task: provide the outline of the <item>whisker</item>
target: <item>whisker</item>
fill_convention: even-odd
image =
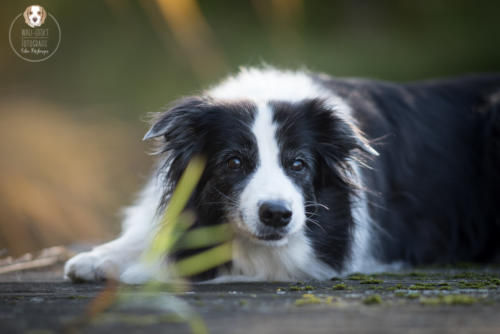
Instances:
[[[315,202],[305,202],[305,207],[321,207],[327,210],[330,210],[329,207],[323,204]]]
[[[327,232],[323,226],[321,226],[319,222],[313,219],[309,218],[308,219],[307,217],[306,222],[310,222],[322,229],[324,233],[325,232],[326,233]]]
[[[236,200],[226,195],[215,187],[213,189],[219,193],[219,195],[220,195],[225,198],[230,202],[233,204],[237,205],[238,204]]]

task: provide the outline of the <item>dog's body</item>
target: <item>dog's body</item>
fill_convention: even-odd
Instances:
[[[203,274],[198,279],[233,280],[283,280],[322,279],[357,271],[369,272],[387,270],[387,265],[437,263],[450,263],[458,261],[491,261],[499,252],[500,214],[496,208],[500,195],[500,76],[479,76],[411,84],[394,84],[368,80],[342,79],[302,72],[287,72],[268,69],[246,69],[198,97],[184,99],[159,116],[145,138],[161,138],[161,157],[157,172],[149,182],[136,205],[127,210],[122,237],[69,260],[65,270],[66,276],[73,279],[90,280],[112,277],[128,282],[143,282],[155,275],[137,261],[151,239],[160,218],[158,208],[164,207],[183,170],[193,156],[200,154],[207,158],[206,170],[188,205],[198,214],[195,226],[229,223],[234,231],[232,262]]]
[[[27,6],[23,14],[26,24],[32,28],[39,27],[44,24],[47,15],[45,9],[41,6],[37,5]]]

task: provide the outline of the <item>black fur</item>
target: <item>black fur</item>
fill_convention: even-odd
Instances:
[[[451,80],[404,84],[396,84],[365,80],[336,79],[312,75],[315,81],[343,99],[351,107],[356,125],[348,122],[327,108],[322,100],[313,99],[295,103],[271,101],[283,168],[301,191],[306,202],[307,234],[318,257],[339,271],[349,262],[353,228],[352,203],[361,190],[369,202],[369,214],[377,227],[371,236],[374,255],[384,262],[403,261],[412,264],[437,263],[451,263],[459,261],[492,261],[500,249],[500,215],[497,208],[500,202],[500,76],[469,77]],[[161,137],[161,152],[167,152],[163,169],[166,188],[163,205],[189,161],[194,155],[203,155],[207,160],[206,169],[188,207],[197,213],[196,226],[224,223],[258,162],[256,139],[251,131],[256,109],[252,102],[240,101],[230,104],[206,98],[193,97],[180,101],[173,108],[159,116],[145,138]],[[242,160],[244,168],[235,172],[227,168],[227,160],[236,155]],[[306,163],[305,171],[294,172],[285,167],[298,157]],[[353,177],[352,161],[360,166],[363,189]],[[367,138],[380,155],[368,159]],[[207,279],[216,275],[213,270],[197,278]],[[176,253],[181,258],[193,253],[189,251]]]
[[[364,80],[338,80],[316,77],[317,81],[345,99],[352,109],[359,125],[381,155],[371,162],[372,169],[363,171],[365,184],[373,191],[368,193],[370,201],[370,215],[383,231],[374,249],[379,249],[379,257],[386,262],[403,261],[413,264],[434,263],[451,263],[459,261],[490,261],[497,256],[500,248],[500,213],[498,209],[500,201],[500,159],[500,116],[499,112],[500,76],[471,76],[471,77],[406,84],[395,84]]]

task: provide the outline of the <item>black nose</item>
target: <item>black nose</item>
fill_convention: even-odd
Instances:
[[[282,227],[286,225],[290,222],[292,216],[292,212],[287,204],[281,201],[266,201],[261,204],[259,210],[259,217],[262,223],[268,226],[275,227]]]
[[[35,22],[39,19],[37,17],[33,17],[33,21]]]

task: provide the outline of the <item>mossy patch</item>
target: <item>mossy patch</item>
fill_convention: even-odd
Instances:
[[[449,290],[451,289],[448,282],[441,282],[439,283],[419,283],[412,285],[407,288],[410,290]]]
[[[421,272],[411,272],[406,275],[409,277],[413,277],[424,278],[429,276],[429,274]]]
[[[423,298],[420,299],[420,303],[427,305],[468,305],[475,304],[481,301],[481,299],[476,297],[471,296],[462,294],[457,295],[443,295],[435,297]]]
[[[483,273],[471,272],[461,272],[463,273],[459,273],[451,275],[450,278],[455,279],[482,279],[484,278],[484,274]]]
[[[462,289],[488,289],[490,286],[490,281],[476,281],[474,282],[460,281],[457,286]],[[497,286],[492,286],[495,287]]]
[[[322,298],[317,296],[313,294],[303,294],[301,298],[296,300],[295,299],[294,305],[297,306],[302,306],[316,304],[331,304],[333,300],[333,297],[329,296],[330,297]]]
[[[331,288],[334,290],[347,290],[348,288],[348,286],[344,283],[340,283],[335,285]]]
[[[495,278],[490,278],[488,279],[489,283],[493,285],[500,286],[500,278],[499,278],[493,277]]]
[[[371,277],[367,275],[359,273],[355,273],[347,277],[347,279],[352,280],[357,280],[361,281],[363,280],[367,280],[371,279]]]
[[[363,303],[366,305],[375,305],[383,303],[381,302],[383,301],[381,296],[377,294],[376,294],[365,298],[364,300],[363,298]]]

